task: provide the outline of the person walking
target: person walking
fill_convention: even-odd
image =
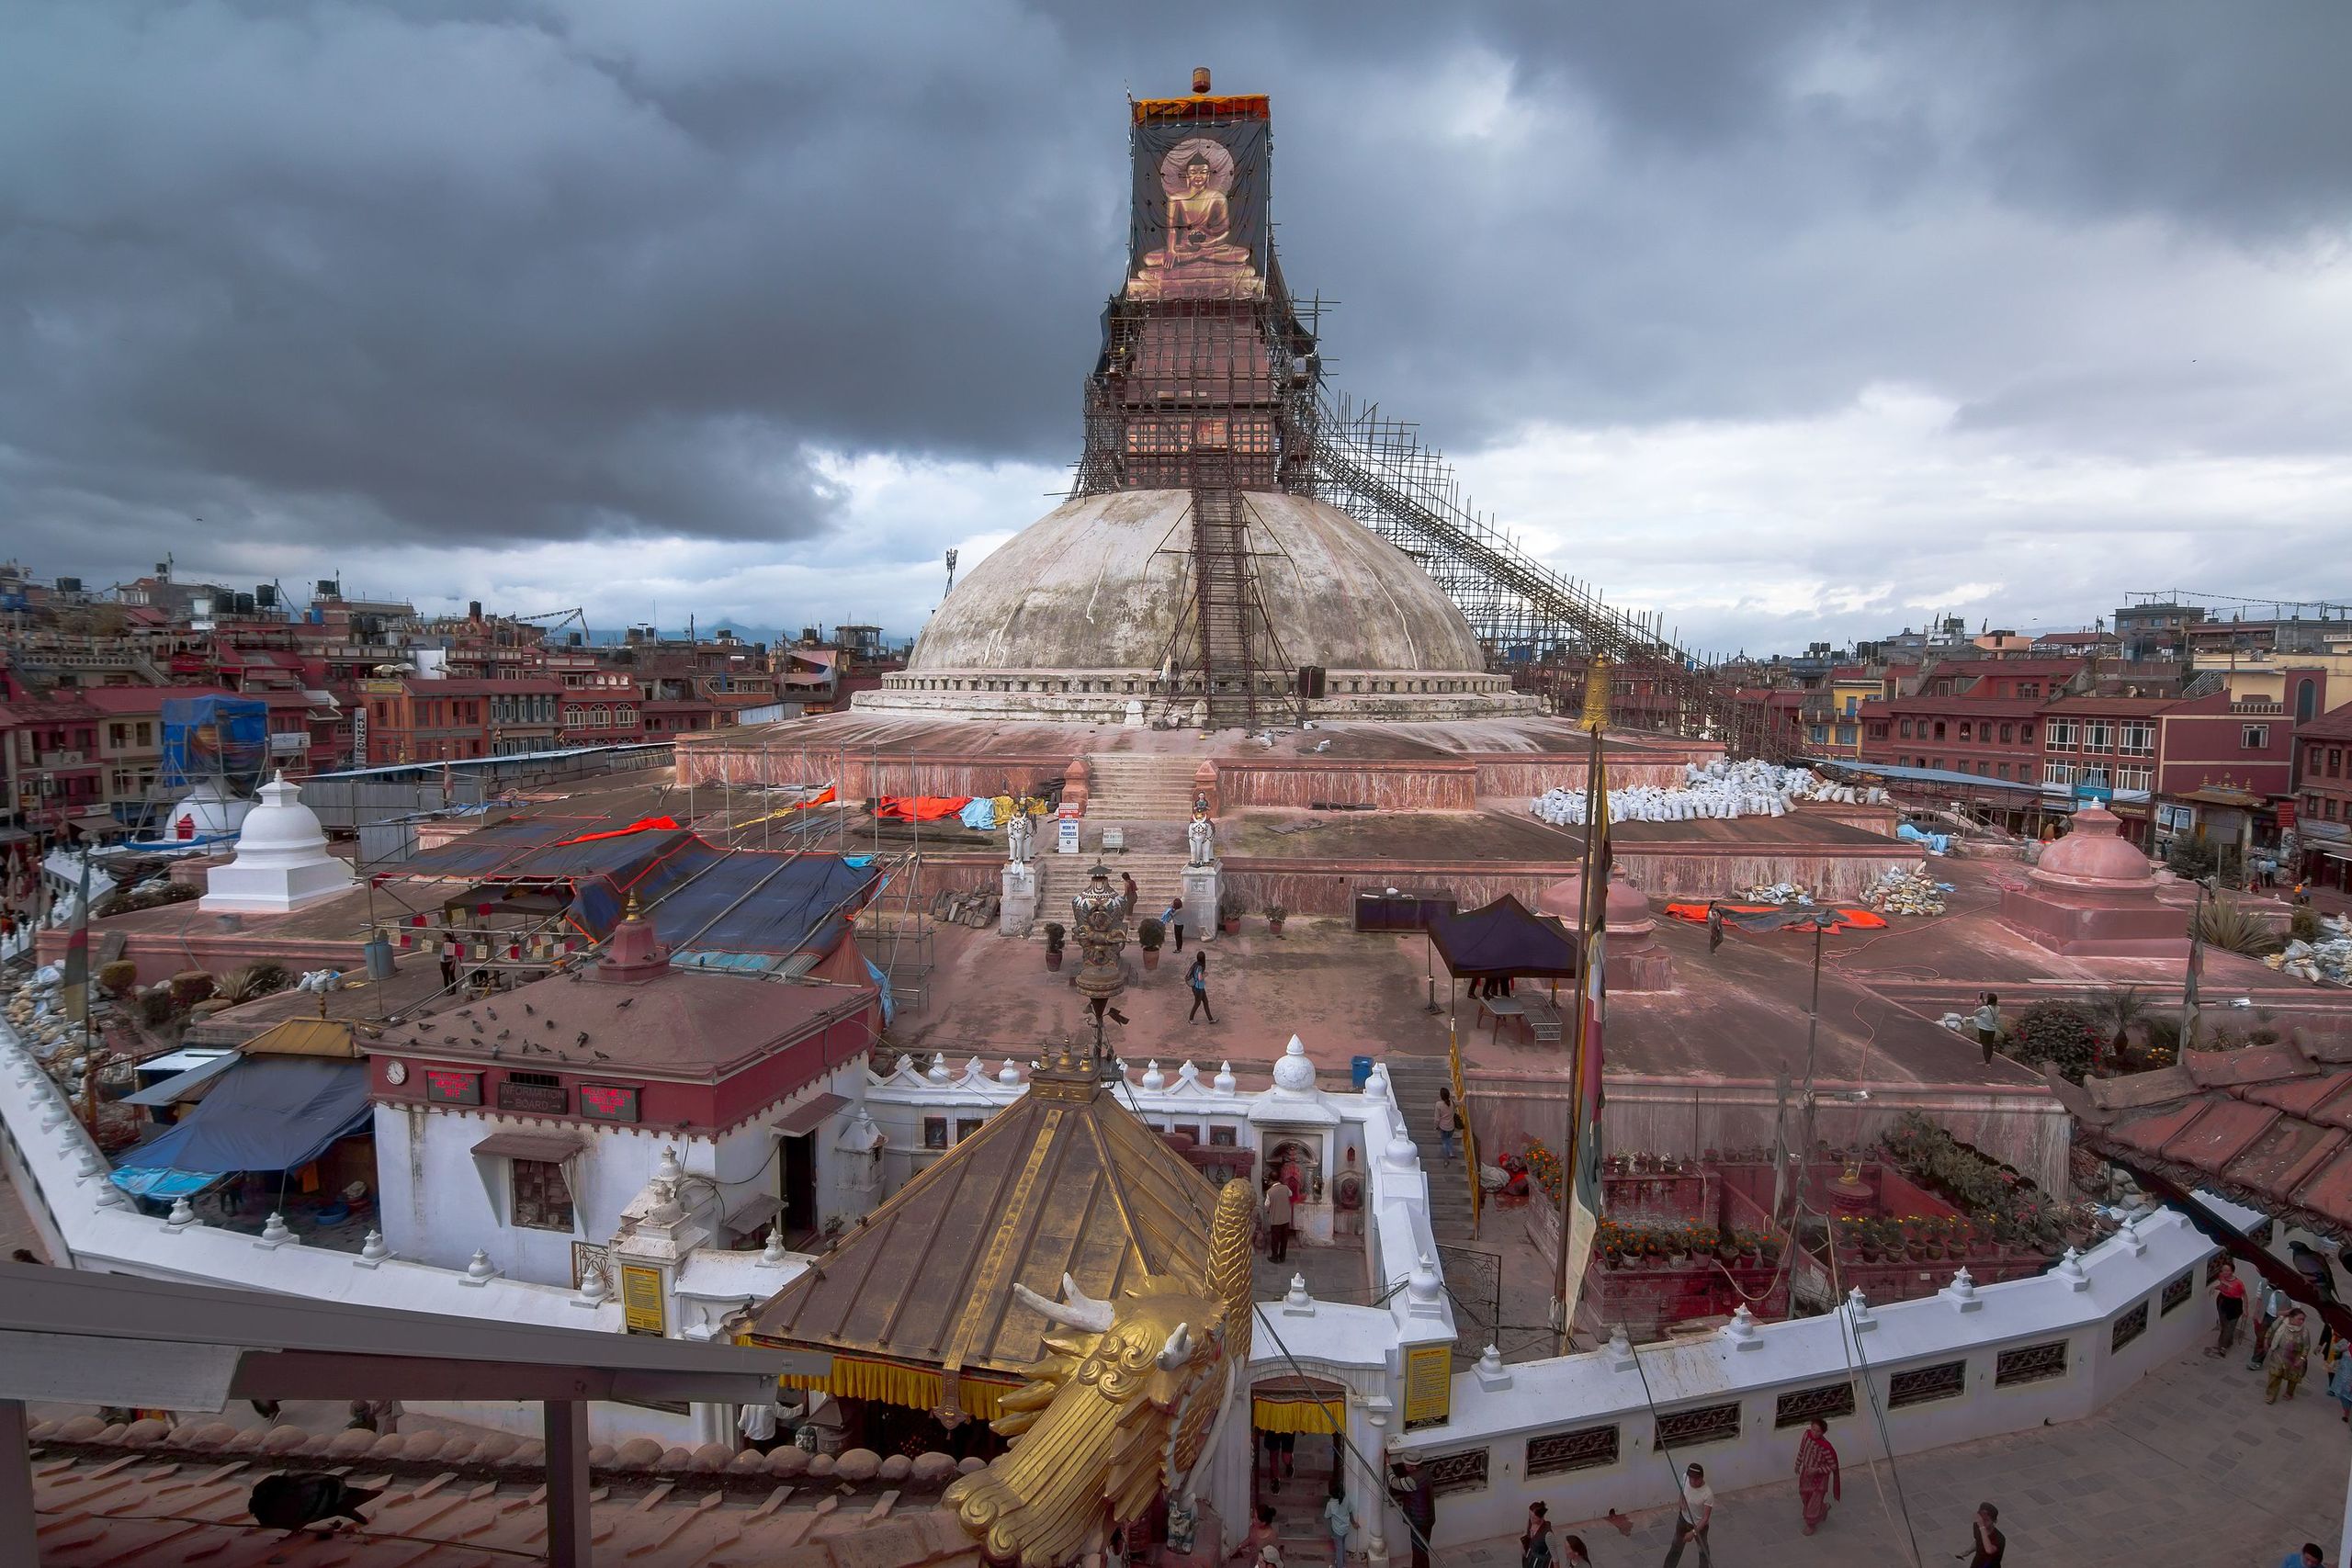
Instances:
[[[1294,1217],[1294,1199],[1289,1186],[1279,1179],[1269,1180],[1263,1201],[1263,1210],[1268,1226],[1269,1260],[1277,1263],[1286,1260]]]
[[[1826,1437],[1826,1420],[1816,1416],[1809,1423],[1797,1450],[1795,1469],[1804,1534],[1811,1535],[1826,1517],[1831,1498],[1842,1499],[1842,1478],[1838,1455]]]
[[[1521,1535],[1521,1568],[1551,1568],[1552,1555],[1547,1504],[1539,1500],[1530,1504],[1527,1521]]]
[[[2254,1337],[2252,1352],[2248,1364],[2249,1370],[2261,1370],[2265,1365],[2265,1358],[2269,1337],[2286,1306],[2287,1299],[2282,1289],[2275,1284],[2265,1281],[2257,1290],[2259,1311]]]
[[[1162,923],[1173,936],[1173,952],[1180,953],[1183,949],[1184,925],[1183,902],[1180,896],[1172,898],[1161,918]]]
[[[2206,1353],[2209,1357],[2218,1358],[2226,1355],[2233,1347],[2245,1313],[2246,1293],[2245,1284],[2238,1277],[2233,1261],[2223,1258],[2219,1264],[2219,1274],[2211,1289],[2215,1297],[2218,1323],[2217,1341]]]
[[[1970,1551],[1960,1555],[1966,1558],[1970,1568],[2001,1568],[2006,1549],[2006,1538],[1997,1528],[1998,1508],[1990,1502],[1980,1503],[1972,1522],[1972,1538]]]
[[[1421,1474],[1419,1461],[1408,1458],[1398,1460],[1392,1467],[1390,1495],[1407,1523],[1411,1557],[1411,1568],[1430,1568],[1430,1542],[1436,1520],[1435,1495]]]
[[[1677,1568],[1687,1546],[1696,1543],[1699,1568],[1712,1568],[1709,1531],[1716,1498],[1706,1482],[1702,1465],[1695,1462],[1687,1465],[1681,1490],[1681,1501],[1673,1537],[1662,1568]]]
[[[1130,873],[1123,871],[1121,874],[1124,894],[1128,909],[1133,910],[1137,908],[1138,889],[1136,881]]]
[[[1989,1066],[1995,1055],[1999,1035],[1999,1015],[1997,997],[1993,992],[1982,993],[1982,1000],[1973,1017],[1975,1032],[1982,1049],[1984,1065]]]
[[[1456,1157],[1456,1134],[1458,1128],[1458,1114],[1449,1089],[1440,1088],[1433,1120],[1441,1142],[1442,1156],[1449,1160]]]
[[[1341,1486],[1335,1479],[1322,1511],[1323,1520],[1332,1541],[1334,1568],[1343,1568],[1348,1559],[1348,1542],[1354,1523]]]
[[[2266,1404],[2276,1404],[2283,1386],[2285,1396],[2291,1399],[2307,1369],[2311,1344],[2303,1310],[2298,1306],[2287,1311],[2283,1320],[2272,1327],[2265,1348],[2262,1364],[2266,1373]]]
[[[1278,1539],[1274,1509],[1272,1505],[1262,1504],[1257,1506],[1254,1518],[1236,1556],[1237,1560],[1244,1563],[1254,1563],[1261,1561],[1261,1551],[1274,1545]]]
[[[1559,1568],[1593,1568],[1586,1544],[1579,1536],[1570,1534],[1562,1538],[1563,1553]]]
[[[2352,1425],[2352,1345],[2339,1339],[2337,1343],[2338,1352],[2331,1367],[2327,1384],[2328,1392],[2337,1399],[2341,1412],[2341,1420]]]
[[[1192,1009],[1188,1015],[1188,1024],[1196,1017],[1204,1015],[1213,1025],[1216,1021],[1208,1000],[1206,982],[1207,963],[1205,952],[1196,952],[1195,958],[1186,972],[1186,979],[1193,994]]]

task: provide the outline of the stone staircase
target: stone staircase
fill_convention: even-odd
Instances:
[[[1087,886],[1087,874],[1099,858],[1109,870],[1115,887],[1123,872],[1136,878],[1138,897],[1128,926],[1131,938],[1144,918],[1158,918],[1181,892],[1181,874],[1187,858],[1183,852],[1142,851],[1101,852],[1091,849],[1086,853],[1069,857],[1049,852],[1037,856],[1043,874],[1038,919],[1031,934],[1042,942],[1042,924],[1048,919],[1069,924],[1069,900]],[[1187,907],[1188,927],[1188,938],[1199,930],[1202,919],[1213,918],[1213,912],[1197,912]],[[1162,955],[1172,953],[1172,936]],[[1129,953],[1140,952],[1131,942]]]
[[[1198,760],[1188,756],[1154,753],[1104,752],[1086,756],[1089,773],[1087,818],[1091,824],[1105,821],[1159,821],[1182,822],[1189,820],[1194,795],[1194,773]]]
[[[1445,1057],[1411,1056],[1393,1054],[1385,1058],[1392,1090],[1404,1112],[1410,1135],[1419,1151],[1429,1178],[1432,1232],[1440,1242],[1465,1241],[1470,1234],[1471,1213],[1465,1161],[1442,1159],[1433,1119],[1439,1089],[1452,1087],[1450,1068]]]

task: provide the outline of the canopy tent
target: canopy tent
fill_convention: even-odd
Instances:
[[[368,1081],[366,1062],[302,1056],[242,1058],[185,1117],[151,1142],[128,1152],[111,1178],[125,1191],[159,1198],[202,1190],[230,1172],[292,1170],[318,1157],[334,1143],[369,1125]]]
[[[233,1052],[221,1052],[131,1094],[123,1097],[119,1103],[142,1107],[166,1107],[200,1097],[205,1086],[235,1067],[241,1058]]]
[[[1427,923],[1429,937],[1453,976],[1459,978],[1573,977],[1578,971],[1576,940],[1558,920],[1532,913],[1514,897],[1506,894],[1487,906],[1465,912],[1435,914]]]

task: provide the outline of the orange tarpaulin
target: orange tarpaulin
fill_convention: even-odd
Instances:
[[[1824,911],[1836,915],[1836,922],[1823,927],[1829,931],[1885,928],[1889,922],[1877,913],[1860,908],[1837,907]],[[1671,917],[1694,923],[1703,923],[1708,919],[1709,906],[1705,904],[1669,903],[1665,909]],[[1788,908],[1775,905],[1723,903],[1718,906],[1727,915],[1756,914]]]
[[[620,829],[588,833],[558,840],[550,848],[625,836],[646,830],[676,830],[681,827],[673,818],[666,816],[643,818]]]
[[[934,820],[957,815],[974,797],[882,796],[878,802],[875,816],[881,818],[919,822]]]

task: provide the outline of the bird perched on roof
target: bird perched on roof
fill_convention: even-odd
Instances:
[[[551,1031],[556,1028],[556,1023],[552,1017],[542,1021],[543,1028]]]
[[[535,1010],[532,1005],[526,1001],[522,1004],[524,1010],[526,1015],[535,1015]]]
[[[316,1522],[347,1520],[359,1527],[368,1522],[359,1508],[379,1496],[383,1489],[349,1486],[340,1476],[320,1472],[296,1472],[266,1476],[254,1484],[249,1495],[247,1512],[266,1529],[283,1529],[288,1540]]]
[[[608,1055],[599,1050],[591,1049],[590,1054],[593,1058],[598,1061],[607,1061],[612,1060]]]
[[[494,1038],[502,1042],[510,1038],[512,1032],[510,1029],[502,1029]]]
[[[636,998],[632,997],[621,999],[616,1004],[616,1010],[625,1010],[631,1006]]]
[[[485,1010],[487,1016],[492,1021],[496,1021],[498,1017],[494,1009],[486,1007]]]
[[[585,1045],[589,1039],[588,1033],[583,1031],[578,1032],[575,1038],[575,1045]]]

